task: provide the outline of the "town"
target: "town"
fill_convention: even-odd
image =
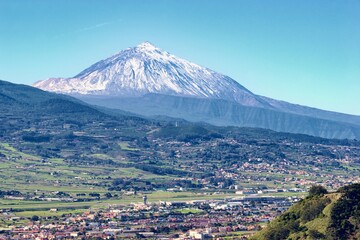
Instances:
[[[145,195],[142,203],[134,203],[126,205],[112,205],[100,210],[91,210],[77,214],[64,214],[60,216],[50,216],[46,217],[32,216],[30,222],[23,226],[10,225],[7,230],[2,230],[0,239],[81,239],[85,238],[98,239],[130,239],[145,238],[168,239],[201,239],[226,237],[233,237],[237,239],[245,239],[255,231],[260,229],[268,222],[300,199],[296,197],[259,196],[255,195],[244,197],[235,197],[213,200],[178,201],[168,202],[148,203]],[[10,211],[3,211],[0,218],[20,222],[25,220],[21,217],[17,217]],[[56,214],[57,208],[48,210]]]

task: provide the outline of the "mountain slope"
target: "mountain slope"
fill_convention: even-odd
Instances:
[[[214,125],[223,126],[257,127],[281,132],[300,133],[328,138],[337,138],[342,139],[346,138],[353,139],[360,139],[360,127],[356,125],[311,117],[282,112],[270,109],[245,106],[234,102],[216,99],[204,99],[173,96],[154,94],[149,94],[142,97],[132,98],[115,98],[87,96],[81,96],[80,99],[91,104],[95,104],[112,108],[120,109],[151,117],[158,115],[168,116],[175,118],[183,118],[190,121],[197,122],[206,122]]]
[[[111,57],[96,63],[72,78],[53,78],[43,81],[36,82],[33,86],[50,91],[71,94],[84,94],[116,96],[141,96],[148,93],[156,93],[179,96],[187,96],[203,98],[214,98],[230,100],[240,102],[245,105],[268,107],[271,108],[270,105],[232,79],[228,77],[175,56],[163,51],[149,43],[145,42],[134,48],[129,48]]]
[[[72,78],[51,78],[47,80],[36,82],[34,86],[44,90],[68,94],[93,104],[109,107],[114,107],[119,109],[149,116],[160,115],[182,118],[192,121],[203,121],[217,125],[247,126],[265,128],[280,131],[309,134],[316,136],[336,138],[359,138],[360,133],[360,116],[332,112],[289,103],[257,95],[247,89],[231,78],[177,57],[156,47],[149,43],[145,42],[133,48],[126,49],[106,59],[99,61]],[[246,107],[254,107],[251,111]],[[194,103],[194,107],[189,106]]]
[[[293,104],[283,101],[276,100],[269,98],[261,96],[262,99],[268,103],[274,108],[281,111],[300,115],[308,116],[335,121],[344,122],[353,124],[360,125],[360,116],[358,116],[347,114],[329,111],[319,109],[300,105],[296,104]]]
[[[47,117],[51,116],[53,118],[59,118],[66,115],[66,119],[82,119],[86,120],[102,118],[108,118],[110,117],[85,103],[75,98],[69,96],[47,92],[39,89],[24,85],[12,83],[0,80],[0,112],[2,115],[1,120],[2,126],[6,128],[6,123],[11,122],[12,118],[23,119],[23,121],[30,121],[35,119]]]
[[[360,184],[354,184],[339,189],[336,193],[325,194],[324,190],[316,186],[312,188],[316,191],[303,200],[293,206],[287,211],[268,224],[268,226],[253,237],[253,239],[260,240],[295,239],[319,239],[317,240],[326,239],[358,239],[360,236]]]

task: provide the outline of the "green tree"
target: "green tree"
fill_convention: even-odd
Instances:
[[[111,198],[112,196],[113,195],[109,192],[108,192],[103,195],[107,198]]]
[[[309,193],[309,197],[316,196],[321,196],[328,193],[328,192],[323,186],[319,185],[314,185],[310,188]]]
[[[325,237],[325,235],[316,230],[309,230],[308,233],[309,238],[312,239],[324,239]]]

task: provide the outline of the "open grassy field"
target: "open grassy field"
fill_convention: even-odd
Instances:
[[[140,149],[130,147],[128,142],[119,142],[118,144],[122,150],[129,151],[137,151]]]
[[[15,209],[18,211],[32,211],[37,209],[48,210],[52,208],[65,209],[95,208],[101,208],[106,207],[110,205],[118,205],[134,203],[139,203],[143,202],[143,198],[144,194],[140,194],[136,195],[124,195],[119,198],[115,199],[107,199],[95,200],[84,202],[69,202],[47,201],[36,201],[18,200],[0,199],[0,209]],[[148,203],[157,203],[160,201],[181,201],[204,200],[212,200],[216,199],[220,200],[225,198],[234,197],[243,197],[243,195],[227,194],[215,194],[187,192],[171,192],[157,191],[146,194],[148,199]],[[299,193],[284,194],[282,193],[278,193],[270,195],[272,196],[282,197],[283,196],[299,196]],[[268,194],[263,196],[269,196]]]
[[[17,190],[24,193],[31,192],[38,192],[39,195],[43,193],[48,194],[52,192],[63,191],[71,194],[97,192],[102,194],[108,191],[106,185],[111,185],[112,179],[121,178],[158,179],[166,179],[170,176],[162,176],[144,171],[133,167],[114,167],[107,165],[95,165],[97,166],[87,165],[77,166],[67,162],[62,158],[49,158],[45,161],[41,161],[40,157],[27,154],[18,150],[6,143],[0,143],[0,153],[6,157],[0,164],[0,184],[2,190]],[[106,154],[89,154],[88,156],[102,160],[109,160],[120,161],[115,158]],[[130,151],[135,149],[129,148],[126,142],[121,144]]]
[[[184,209],[180,209],[176,211],[179,212],[183,214],[193,214],[202,213],[203,211],[204,210],[196,209],[190,209],[186,208]]]

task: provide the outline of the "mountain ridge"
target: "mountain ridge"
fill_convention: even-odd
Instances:
[[[216,105],[221,106],[225,100],[230,104],[224,108],[235,106],[254,107],[261,118],[266,118],[270,124],[254,125],[254,117],[248,118],[246,110],[243,114],[244,107],[234,107],[241,112],[231,114],[230,118],[239,115],[248,121],[229,121],[228,116],[212,118],[214,109],[208,106],[208,112],[199,111],[205,116],[199,120],[218,125],[224,124],[238,126],[247,126],[265,128],[280,131],[309,134],[322,137],[359,138],[358,130],[349,129],[349,124],[360,127],[360,116],[338,113],[290,103],[255,94],[230,77],[226,76],[173,55],[156,47],[147,41],[135,47],[126,49],[108,58],[95,63],[72,78],[53,78],[36,82],[33,86],[44,90],[63,93],[74,96],[95,105],[109,106],[143,115],[144,105],[149,106],[147,95],[152,94],[179,98],[176,102],[181,102],[184,98],[193,99],[195,105],[204,100],[219,101]],[[294,115],[298,115],[300,119],[307,117],[334,122],[344,123],[344,127],[337,124],[321,124],[321,130],[308,130],[314,126],[296,126],[299,130],[293,131],[294,126],[301,122],[295,119]],[[158,105],[150,107],[155,111],[148,115],[168,115],[164,110],[169,108],[168,103],[157,101]],[[188,120],[195,121],[190,115],[198,113],[187,109],[174,108],[179,110],[179,115],[170,115]],[[129,98],[137,101],[136,105],[123,106],[122,102],[129,102]],[[284,118],[279,116],[284,114],[291,114]],[[279,120],[285,125],[279,128]],[[338,133],[330,133],[332,130]],[[277,112],[274,116],[273,111]],[[326,132],[331,134],[322,134]]]
[[[27,114],[32,114],[38,116],[45,116],[50,113],[57,112],[77,116],[85,113],[89,115],[98,116],[102,117],[107,115],[96,109],[91,107],[86,103],[76,98],[66,95],[53,93],[22,84],[14,84],[0,79],[0,112],[12,114],[11,115],[23,117]]]
[[[259,107],[251,107],[224,100],[214,99],[203,99],[153,94],[147,94],[147,95],[135,98],[111,98],[81,96],[80,99],[88,103],[135,113],[148,117],[159,116],[168,116],[174,118],[180,117],[193,122],[206,122],[213,125],[220,126],[230,126],[253,127],[268,129],[280,132],[299,133],[328,138],[339,138],[360,139],[360,126],[350,123],[345,123],[290,113],[281,112],[271,109],[267,109]]]
[[[145,42],[133,48],[126,49],[108,58],[95,63],[72,78],[52,78],[34,83],[33,86],[50,91],[65,93],[67,94],[121,96],[129,97],[134,96],[140,96],[149,93],[155,93],[179,96],[187,96],[203,98],[214,98],[230,100],[242,103],[246,105],[259,106],[271,108],[271,106],[262,99],[231,78],[173,55],[156,47],[148,42]]]

